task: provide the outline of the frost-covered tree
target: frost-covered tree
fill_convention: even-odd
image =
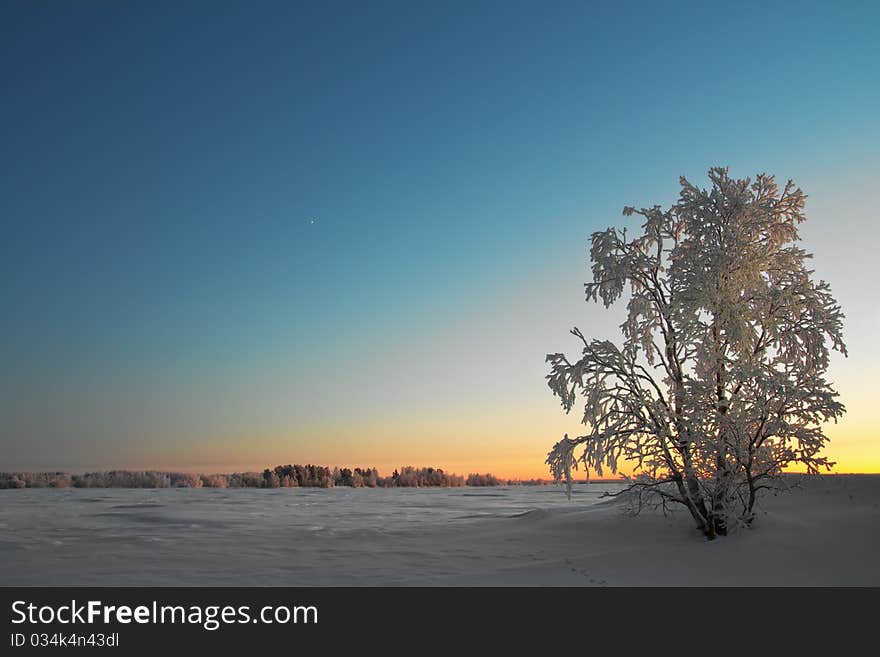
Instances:
[[[639,503],[684,505],[707,538],[726,534],[734,525],[751,523],[760,492],[780,486],[780,475],[785,467],[799,463],[811,474],[834,465],[820,454],[827,441],[822,423],[839,418],[845,411],[826,375],[831,349],[846,354],[842,333],[843,315],[826,282],[814,279],[805,262],[812,256],[797,246],[799,224],[804,221],[805,194],[789,180],[781,190],[773,177],[762,173],[753,180],[730,178],[726,167],[709,170],[710,189],[700,189],[681,177],[680,199],[669,209],[625,207],[624,214],[643,217],[640,234],[630,238],[625,230],[612,228],[592,234],[591,251],[593,281],[585,285],[587,301],[601,301],[607,308],[625,295],[627,316],[622,326],[622,344],[587,339],[577,327],[570,332],[582,343],[582,355],[573,362],[561,353],[547,355],[549,386],[568,413],[583,396],[585,435],[559,440],[546,459],[556,479],[571,482],[571,469],[581,464],[601,476],[606,468],[615,474],[622,462],[628,462],[634,474],[626,478]]]

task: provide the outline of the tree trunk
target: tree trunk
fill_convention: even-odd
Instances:
[[[699,507],[704,506],[701,499],[699,503],[695,502],[690,491],[690,485],[684,483],[682,477],[678,476],[675,480],[676,485],[682,500],[694,519],[697,529],[711,540],[714,536],[710,535],[710,527],[706,521],[706,516],[701,512]],[[696,494],[699,495],[698,489]]]
[[[681,496],[692,516],[699,530],[710,540],[715,538],[715,532],[706,505],[699,487],[699,483],[693,469],[687,444],[681,446],[685,464],[685,476],[677,478],[676,482]]]

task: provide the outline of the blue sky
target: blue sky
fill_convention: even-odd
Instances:
[[[0,73],[3,77],[0,276],[3,435],[0,467],[148,467],[233,466],[313,459],[348,463],[348,454],[383,466],[406,456],[429,463],[449,441],[463,454],[460,465],[504,470],[505,428],[522,408],[530,409],[529,431],[518,435],[510,471],[542,470],[541,459],[556,435],[537,429],[560,413],[542,381],[544,353],[566,348],[570,324],[614,326],[581,301],[588,235],[619,218],[621,206],[672,202],[680,174],[700,181],[709,165],[726,164],[743,177],[764,170],[797,180],[826,213],[808,249],[877,236],[870,190],[880,162],[880,12],[872,2],[710,5],[651,3],[63,3],[10,2],[0,9]],[[861,274],[844,269],[832,283],[844,302]],[[875,306],[852,291],[849,312],[875,318]],[[835,202],[849,202],[851,234],[838,231]]]

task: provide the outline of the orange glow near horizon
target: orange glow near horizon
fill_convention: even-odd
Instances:
[[[188,440],[185,453],[173,461],[163,457],[161,450],[141,453],[129,462],[92,464],[81,469],[151,469],[208,473],[261,470],[289,463],[312,463],[334,467],[376,467],[384,477],[403,466],[438,467],[448,472],[465,475],[473,472],[490,473],[505,479],[551,479],[544,461],[553,443],[566,432],[573,436],[580,429],[573,417],[541,409],[522,410],[500,421],[491,413],[474,412],[460,415],[453,421],[441,422],[439,418],[401,416],[381,422],[377,421],[350,431],[319,427],[294,435],[282,433],[253,436],[246,440],[232,436],[220,441]],[[880,444],[872,427],[858,420],[858,414],[827,428],[830,441],[824,454],[837,463],[831,472],[839,474],[859,473],[880,474]],[[613,479],[619,476],[606,470],[601,478]],[[621,463],[620,472],[632,473],[626,463]],[[584,479],[584,470],[573,472],[577,479]],[[218,458],[206,460],[204,454],[212,454]],[[803,468],[793,467],[790,472],[801,472]],[[590,472],[591,479],[600,478],[595,472]]]

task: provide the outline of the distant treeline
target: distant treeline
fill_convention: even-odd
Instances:
[[[326,488],[341,486],[360,488],[495,486],[504,485],[541,485],[549,482],[540,479],[524,480],[503,480],[491,474],[472,473],[465,477],[459,475],[446,473],[441,469],[432,467],[418,468],[407,466],[394,471],[390,476],[382,477],[376,468],[329,468],[322,465],[282,465],[259,472],[250,472],[226,474],[203,474],[153,471],[132,471],[120,470],[71,474],[63,472],[0,472],[0,489],[33,488],[273,488],[312,487]]]

